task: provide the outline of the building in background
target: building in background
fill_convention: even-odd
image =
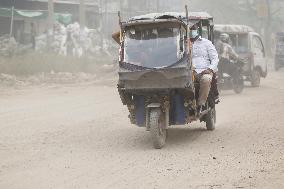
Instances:
[[[30,42],[31,30],[32,32],[31,26],[34,25],[37,34],[43,33],[47,31],[48,23],[47,25],[48,11],[48,0],[15,0],[15,4],[13,28],[13,35],[16,39],[16,41],[24,44]],[[54,0],[54,5],[55,17],[54,19],[65,25],[75,22],[79,22],[79,0]],[[0,35],[10,34],[10,28],[12,13],[11,9],[12,5],[12,0],[1,0],[0,3]],[[86,18],[86,23],[88,27],[93,28],[99,27],[100,23],[100,16],[99,7],[96,1],[86,1],[85,2],[86,9],[85,10]]]
[[[85,0],[85,5],[86,25],[88,28],[97,29],[102,33],[102,37],[109,38],[112,32],[118,29],[118,21],[117,14],[120,9],[123,19],[126,19],[132,16],[144,14],[152,12],[173,11],[184,11],[184,0]],[[21,18],[17,17],[14,22],[15,26],[14,36],[18,39],[19,38],[23,39],[25,37],[19,37],[17,36],[24,35],[30,31],[30,26],[32,22],[36,22],[35,26],[38,34],[46,31],[47,24],[44,16],[40,17],[36,16],[34,17],[23,17]],[[61,13],[62,18],[64,14],[68,14],[72,15],[72,22],[79,22],[79,12],[80,0],[54,0],[54,9],[55,13]],[[15,8],[18,10],[26,10],[38,12],[47,11],[48,9],[48,0],[15,0]],[[11,16],[4,16],[0,14],[0,22],[2,27],[0,29],[0,35],[9,33]],[[0,4],[0,8],[12,8],[12,0],[1,0]],[[19,31],[24,31],[23,34],[19,34]]]

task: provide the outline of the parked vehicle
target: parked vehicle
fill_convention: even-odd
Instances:
[[[261,77],[265,78],[267,75],[267,64],[265,51],[262,40],[259,34],[255,32],[252,28],[248,26],[238,25],[215,25],[215,36],[218,33],[226,33],[230,35],[231,41],[231,45],[240,56],[245,62],[243,68],[243,72],[246,81],[250,81],[252,86],[256,87],[260,86]]]
[[[280,33],[276,33],[276,47],[275,58],[275,62],[274,67],[277,72],[282,66],[283,68],[284,64],[284,32],[278,32]]]
[[[210,93],[205,109],[198,117],[196,100],[198,84],[196,84],[193,75],[193,69],[188,42],[188,34],[190,26],[201,20],[202,26],[207,28],[210,34],[206,37],[212,39],[213,35],[213,18],[207,14],[199,13],[190,14],[192,15],[177,13],[156,13],[134,17],[124,22],[120,21],[121,30],[112,36],[120,44],[119,65],[119,75],[118,90],[122,103],[128,107],[130,122],[140,127],[145,127],[151,134],[154,146],[158,149],[163,147],[165,143],[169,126],[175,125],[183,125],[198,120],[206,122],[206,126],[208,130],[214,130],[216,118],[215,101]]]

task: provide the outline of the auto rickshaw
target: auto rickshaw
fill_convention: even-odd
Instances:
[[[260,83],[261,77],[265,78],[268,73],[267,68],[267,64],[266,55],[263,43],[260,35],[254,31],[251,27],[243,25],[225,25],[219,24],[214,26],[214,31],[216,36],[217,33],[227,33],[230,37],[231,41],[229,42],[234,49],[240,56],[244,64],[242,68],[243,73],[245,80],[250,82],[252,87],[259,87]],[[217,40],[217,37],[214,38]]]
[[[213,40],[213,18],[207,14],[203,13],[193,13],[189,14],[186,10],[186,13],[155,13],[133,17],[126,21],[122,21],[119,15],[120,31],[112,35],[113,37],[120,46],[119,53],[118,90],[122,103],[128,107],[130,122],[140,127],[145,127],[147,131],[150,131],[155,149],[161,149],[165,144],[169,126],[178,125],[184,125],[199,120],[206,123],[207,130],[214,130],[216,120],[215,101],[210,92],[206,105],[206,109],[197,115],[197,106],[196,100],[198,96],[197,90],[198,86],[195,82],[193,74],[193,68],[191,60],[191,48],[188,41],[189,28],[194,24],[200,23],[202,29],[206,28],[206,32],[207,38]]]

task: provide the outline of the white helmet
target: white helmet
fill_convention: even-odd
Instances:
[[[226,33],[222,33],[220,36],[220,40],[225,43],[229,43],[229,39],[230,39],[229,35]]]

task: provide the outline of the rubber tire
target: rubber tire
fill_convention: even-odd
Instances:
[[[251,76],[251,86],[254,87],[259,87],[260,85],[260,75],[259,71],[255,70],[253,70]]]
[[[216,112],[215,108],[211,109],[206,115],[206,126],[207,130],[211,131],[215,130],[216,116]]]
[[[153,108],[155,109],[151,109],[149,115],[149,121],[150,131],[153,143],[154,148],[157,149],[161,149],[165,144],[166,143],[167,131],[166,129],[160,129],[160,125],[163,124],[165,124],[164,120],[165,120],[160,109],[158,108]]]
[[[239,77],[236,82],[236,79],[233,79],[233,89],[236,94],[238,94],[242,93],[242,92],[244,88],[244,81],[242,77]]]

